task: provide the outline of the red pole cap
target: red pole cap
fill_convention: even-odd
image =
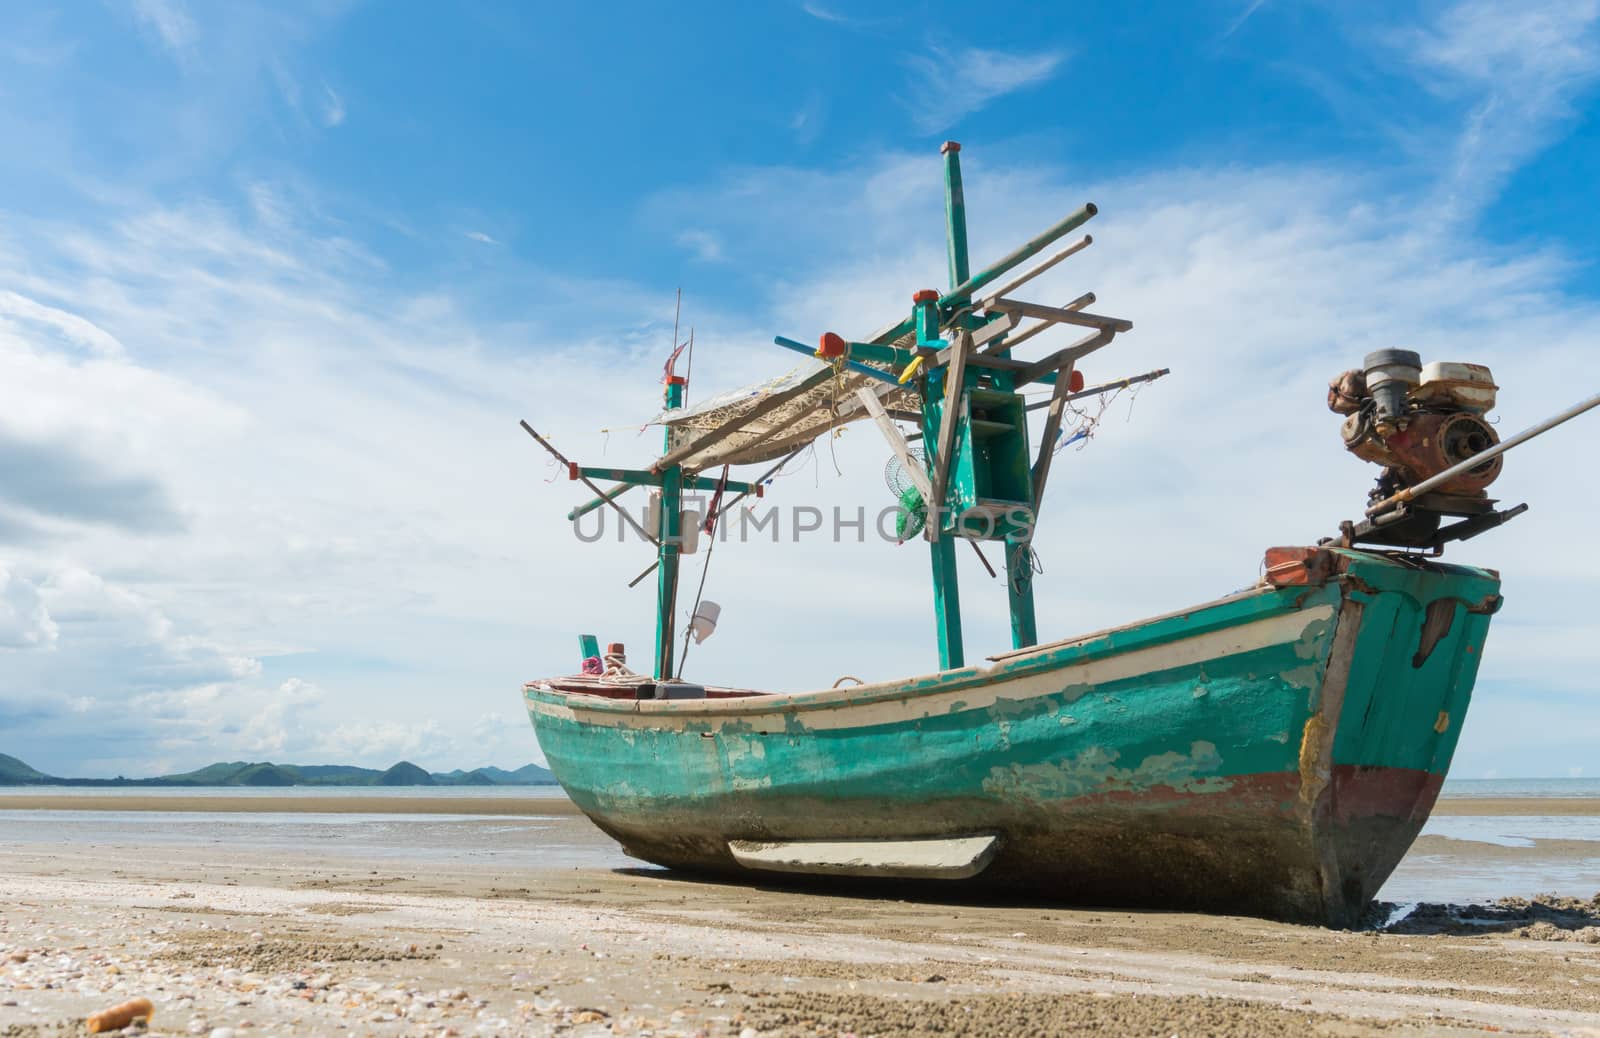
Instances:
[[[1075,368],[1071,373],[1069,384],[1069,390],[1075,393],[1081,391],[1084,387],[1085,383],[1084,374]]]
[[[576,462],[568,462],[568,475],[570,481],[576,481],[580,478],[579,467]]]
[[[922,289],[913,294],[913,303],[918,304],[929,302],[936,302],[940,296],[938,290],[932,289]]]
[[[685,376],[669,375],[666,380],[666,385],[687,386],[688,380]]]
[[[942,144],[940,151],[942,154],[961,151],[961,146],[959,142],[951,140],[948,140]]]
[[[625,647],[623,643],[608,643],[606,650],[606,655],[625,656]]]
[[[846,356],[849,350],[848,342],[834,332],[826,332],[820,337],[818,355],[824,358],[833,359]]]

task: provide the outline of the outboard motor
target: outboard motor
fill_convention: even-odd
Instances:
[[[1483,417],[1495,406],[1497,387],[1487,366],[1466,363],[1435,362],[1424,365],[1416,352],[1390,348],[1367,354],[1362,368],[1346,371],[1329,383],[1329,409],[1346,417],[1340,433],[1350,452],[1383,468],[1368,504],[1386,500],[1460,464],[1499,443],[1498,433]],[[1477,466],[1468,467],[1399,507],[1358,525],[1346,523],[1341,539],[1347,544],[1362,542],[1439,550],[1444,542],[1472,536],[1517,514],[1526,506],[1498,514],[1485,491],[1502,472],[1503,455],[1495,455]],[[1442,516],[1467,516],[1469,521],[1440,530]]]

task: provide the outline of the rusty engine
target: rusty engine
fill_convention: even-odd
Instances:
[[[1346,416],[1341,431],[1346,448],[1358,457],[1383,467],[1368,503],[1388,500],[1498,444],[1500,438],[1484,416],[1494,407],[1497,387],[1487,366],[1439,361],[1423,365],[1417,352],[1388,348],[1367,355],[1362,368],[1346,371],[1329,383],[1329,410]],[[1342,539],[1346,544],[1362,541],[1405,547],[1430,547],[1437,551],[1446,540],[1463,539],[1512,517],[1495,511],[1485,491],[1502,472],[1503,455],[1497,455],[1474,467],[1469,467],[1398,508],[1361,524],[1344,524]],[[1442,516],[1468,516],[1470,521],[1440,530]]]

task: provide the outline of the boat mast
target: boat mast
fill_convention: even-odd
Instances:
[[[657,624],[654,677],[658,680],[669,680],[673,673],[675,608],[681,544],[683,471],[681,465],[675,463],[658,469],[660,493],[657,582]],[[680,350],[681,287],[677,290],[671,350],[664,374],[664,410],[671,411],[683,406],[688,377],[676,376],[674,365]],[[672,446],[672,431],[670,425],[663,424],[663,455],[670,453]]]
[[[932,497],[926,504],[936,510],[929,525],[929,539],[937,630],[937,641],[941,670],[965,666],[958,576],[954,538],[940,535],[940,523],[937,510],[943,506],[944,480],[935,477]],[[944,159],[947,246],[950,288],[954,290],[966,282],[969,276],[966,221],[959,157],[960,144],[947,140],[940,149]],[[922,410],[925,442],[929,449],[950,450],[949,436],[940,439],[940,414],[927,405],[937,395],[932,392],[934,379],[930,376]],[[939,460],[930,453],[927,459],[936,472],[948,472],[948,457]],[[947,399],[958,400],[961,387],[957,386]],[[965,377],[953,368],[945,371],[946,376]],[[952,414],[947,420],[953,425],[956,416]]]

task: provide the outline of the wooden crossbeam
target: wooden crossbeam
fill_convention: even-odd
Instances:
[[[1093,328],[1108,328],[1117,332],[1127,332],[1133,327],[1132,322],[1128,320],[1016,300],[1001,298],[990,302],[989,309],[1019,313],[1024,316],[1032,317],[1056,323],[1062,323]]]
[[[1012,349],[1023,344],[1040,333],[1054,327],[1057,322],[1041,321],[1015,337],[987,348],[991,352],[1006,349]],[[1097,298],[1093,291],[1085,293],[1060,309],[1076,311],[1093,304]]]
[[[1015,383],[1018,388],[1038,380],[1044,375],[1058,371],[1111,342],[1116,332],[1106,329],[1102,329],[1034,363],[1018,374]],[[1062,381],[1058,375],[1057,385]]]
[[[1037,524],[1044,491],[1053,460],[1055,440],[1059,436],[1067,399],[1071,394],[1070,384],[1073,361],[1069,360],[1059,370],[1050,401],[1038,456],[1032,470],[1032,501],[1035,525]]]

